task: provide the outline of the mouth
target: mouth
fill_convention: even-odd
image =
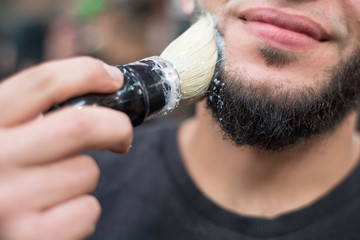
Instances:
[[[243,21],[248,31],[258,37],[265,41],[275,45],[278,47],[286,47],[292,49],[296,49],[300,50],[313,48],[317,46],[321,43],[329,40],[329,36],[320,24],[306,17],[298,15],[291,15],[271,9],[251,9],[240,13],[239,19]]]

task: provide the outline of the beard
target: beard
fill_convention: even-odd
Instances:
[[[360,85],[360,46],[353,54],[339,63],[329,71],[328,77],[322,86],[312,87],[301,87],[294,89],[279,88],[257,83],[242,76],[238,73],[234,74],[224,71],[224,67],[220,66],[207,94],[207,107],[212,113],[213,117],[221,128],[224,138],[230,140],[237,146],[250,145],[258,150],[275,151],[283,151],[297,144],[310,139],[317,135],[333,131],[347,116],[359,107]],[[264,49],[263,56],[267,64],[280,68],[295,60],[280,53]]]

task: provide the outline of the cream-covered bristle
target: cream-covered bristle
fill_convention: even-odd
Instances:
[[[179,74],[181,80],[182,94],[181,101],[184,103],[191,103],[203,97],[208,88],[213,76],[218,57],[218,53],[216,44],[215,25],[213,18],[209,13],[206,13],[194,24],[185,32],[181,36],[176,39],[165,49],[161,55],[161,57],[171,62]]]

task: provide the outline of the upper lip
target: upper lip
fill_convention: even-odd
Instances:
[[[246,21],[255,21],[262,22],[274,25],[279,27],[307,35],[312,38],[318,41],[324,41],[329,40],[329,36],[322,26],[317,22],[305,16],[288,14],[277,10],[271,9],[258,8],[256,9],[250,9],[240,13],[240,18]]]

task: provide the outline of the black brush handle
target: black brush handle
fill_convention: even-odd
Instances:
[[[149,59],[145,59],[131,64],[117,66],[124,76],[124,86],[116,92],[112,94],[90,94],[70,99],[56,108],[69,105],[78,106],[84,106],[84,105],[108,107],[117,110],[121,111],[127,114],[131,120],[133,126],[138,126],[147,118],[151,115],[155,114],[161,110],[166,104],[165,91],[171,87],[164,80],[164,74],[156,65],[157,63]]]

